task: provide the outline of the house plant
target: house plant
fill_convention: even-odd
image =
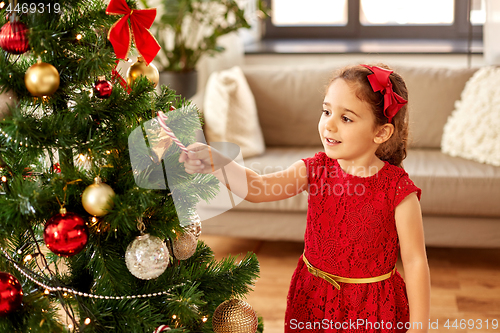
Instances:
[[[196,91],[197,79],[196,65],[203,54],[212,55],[225,50],[217,44],[217,38],[242,28],[250,28],[244,9],[240,8],[235,0],[161,0],[163,14],[157,19],[151,30],[162,48],[157,59],[160,75],[160,83],[168,85],[186,98],[191,97]],[[263,13],[267,13],[261,0],[257,0],[259,10]],[[149,8],[148,0],[141,0],[144,7]]]

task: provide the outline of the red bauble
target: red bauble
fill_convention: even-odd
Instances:
[[[21,305],[23,294],[22,288],[20,283],[15,277],[8,273],[0,272],[0,316],[5,316],[15,311]]]
[[[26,35],[27,31],[26,25],[17,21],[9,22],[4,25],[0,31],[0,47],[4,50],[12,54],[22,54],[26,52],[29,48],[28,39]]]
[[[48,248],[57,255],[69,257],[79,253],[86,245],[88,241],[89,235],[88,229],[83,218],[76,214],[71,212],[65,212],[64,207],[60,213],[55,215],[48,220],[45,226],[44,233],[44,241]]]
[[[107,81],[104,76],[99,76],[94,86],[94,92],[97,97],[102,99],[109,98],[112,92],[113,87],[111,82]]]

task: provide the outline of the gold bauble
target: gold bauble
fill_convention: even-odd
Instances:
[[[39,59],[38,62],[30,67],[27,71],[25,75],[25,83],[26,87],[31,94],[38,97],[47,96],[51,95],[58,89],[60,82],[60,77],[58,72],[56,68],[50,64],[42,62]]]
[[[194,234],[186,230],[183,234],[178,236],[177,238],[173,240],[172,245],[173,253],[176,259],[181,260],[185,260],[189,258],[196,252],[197,244],[197,239]]]
[[[159,80],[159,74],[158,70],[155,65],[151,62],[148,66],[142,57],[138,57],[137,62],[132,65],[127,71],[127,82],[130,87],[136,79],[143,75],[147,77],[150,81],[154,83],[154,87],[158,86]]]
[[[235,299],[230,299],[219,305],[215,311],[212,318],[213,330],[216,333],[256,333],[258,326],[258,319],[256,314],[252,307],[247,303],[241,300]]]
[[[11,116],[11,112],[10,108],[12,108],[16,105],[18,101],[17,96],[13,90],[9,90],[7,89],[1,93],[0,94],[0,121],[1,121]],[[1,91],[6,87],[0,87],[0,91]]]
[[[115,194],[113,190],[108,184],[102,183],[100,177],[96,177],[94,183],[85,189],[82,195],[82,203],[85,210],[90,214],[96,216],[103,216],[107,214],[109,209],[113,208],[113,203],[112,199]]]

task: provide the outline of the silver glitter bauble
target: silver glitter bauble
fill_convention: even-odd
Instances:
[[[157,237],[145,233],[144,235],[138,236],[127,248],[125,255],[125,260],[127,267],[132,274],[139,279],[148,280],[156,278],[162,274],[168,266],[169,260],[169,252],[165,243]]]

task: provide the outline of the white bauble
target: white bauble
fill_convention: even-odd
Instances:
[[[169,262],[169,252],[165,243],[157,237],[146,234],[137,237],[126,249],[125,260],[127,267],[132,274],[139,279],[148,280],[158,278],[166,269]]]

